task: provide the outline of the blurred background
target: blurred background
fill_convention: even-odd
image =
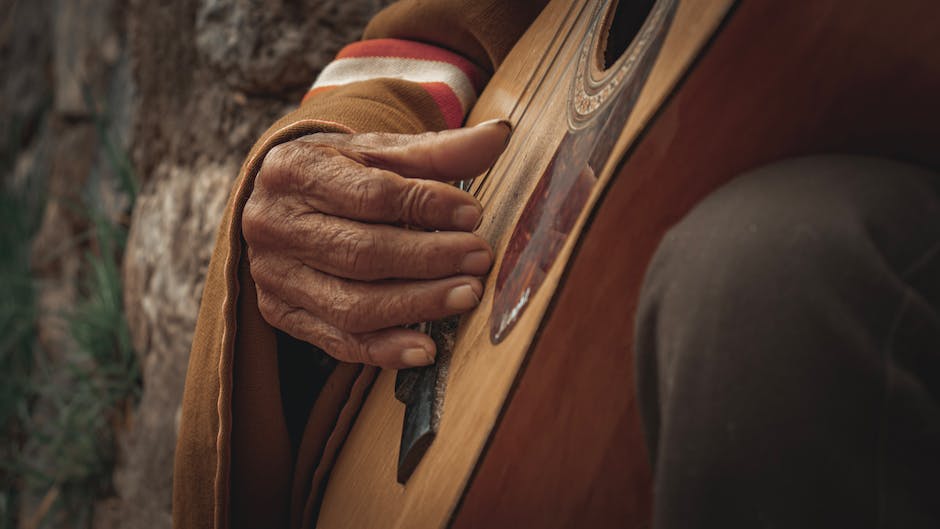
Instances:
[[[388,0],[0,0],[0,353],[0,528],[169,528],[173,450],[188,353],[212,242],[230,185],[254,139],[276,118],[294,106],[319,71],[342,45],[358,38],[365,23]]]

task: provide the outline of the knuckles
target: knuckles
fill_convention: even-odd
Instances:
[[[344,243],[339,245],[340,261],[345,267],[349,271],[357,277],[364,279],[371,279],[371,273],[375,266],[375,260],[377,249],[377,242],[375,238],[372,234],[361,234],[357,236],[350,236],[346,237]]]
[[[366,229],[356,229],[337,222],[331,222],[329,217],[321,219],[315,230],[318,240],[316,245],[320,252],[328,252],[329,256],[324,256],[326,261],[332,263],[333,271],[343,277],[362,280],[373,280],[374,268],[377,263],[379,248],[379,243],[375,234]]]
[[[436,228],[440,226],[433,226],[434,222],[434,206],[438,199],[437,193],[433,186],[415,181],[411,185],[407,186],[402,198],[401,204],[402,210],[401,216],[408,219],[417,224],[431,228]]]
[[[368,345],[363,337],[353,335],[333,327],[325,326],[317,335],[311,343],[321,348],[331,356],[341,361],[355,363],[373,363]]]
[[[324,314],[324,318],[339,329],[350,333],[363,332],[369,329],[364,324],[363,318],[364,314],[364,306],[363,297],[348,293],[333,295],[326,307],[328,314]]]
[[[297,162],[296,149],[298,148],[291,142],[275,145],[265,156],[255,180],[255,187],[262,189],[280,189],[289,178],[289,176]]]
[[[377,297],[352,284],[347,284],[339,288],[332,288],[324,298],[324,303],[320,317],[337,328],[347,333],[358,334],[373,331],[385,326],[382,322],[387,321],[394,312],[390,311],[393,296],[387,297]]]
[[[301,309],[292,307],[263,290],[259,289],[258,294],[258,308],[263,318],[271,325],[295,337],[306,341],[322,349],[335,358],[351,362],[360,362],[362,357],[355,343],[350,343],[351,339],[343,336],[342,332],[335,329],[325,328],[321,325],[311,324],[305,324],[304,318],[311,318],[312,324],[312,317],[304,315]]]
[[[250,273],[259,291],[271,292],[272,291],[277,291],[277,286],[285,280],[283,272],[274,264],[276,260],[270,258],[270,254],[258,252],[250,247],[248,249],[249,267]],[[270,302],[276,301],[274,300],[267,300]]]
[[[400,208],[399,186],[392,177],[378,170],[372,169],[353,180],[350,191],[350,198],[354,204],[355,211],[360,215],[366,218],[397,219]]]
[[[333,148],[326,144],[318,142],[295,140],[279,144],[270,149],[264,158],[255,181],[256,187],[282,192],[295,192],[305,189],[321,172],[318,167],[328,164],[330,159],[337,155]]]
[[[271,325],[295,337],[306,341],[320,348],[333,357],[339,360],[349,362],[371,362],[371,358],[366,347],[353,336],[346,334],[341,330],[313,322],[313,317],[304,315],[302,310],[288,305],[262,290],[258,291],[258,307],[263,318]],[[310,322],[305,323],[303,318],[310,318]]]
[[[310,342],[321,348],[331,356],[339,360],[353,363],[360,362],[356,353],[356,348],[349,343],[349,340],[343,338],[334,333],[327,332],[321,335],[316,338],[316,343]]]
[[[267,213],[268,209],[261,198],[257,198],[254,192],[246,204],[242,216],[242,232],[249,246],[255,246],[264,242],[269,239],[271,234],[270,217]]]
[[[307,197],[315,203],[343,203],[342,208],[364,218],[391,221],[399,220],[403,209],[402,202],[403,179],[386,171],[356,163],[355,157],[350,158],[351,153],[338,147],[336,140],[317,142],[304,138],[273,146],[264,159],[255,180],[255,191],[260,190],[275,196],[286,195]]]
[[[285,303],[272,294],[259,287],[257,296],[258,308],[261,315],[269,324],[290,334],[296,332],[289,323],[289,319],[290,311]]]
[[[335,275],[371,282],[388,276],[381,271],[389,258],[407,261],[407,266],[420,275],[430,276],[443,265],[449,268],[470,245],[467,241],[435,247],[412,242],[407,249],[391,240],[380,240],[378,233],[349,226],[324,213],[313,215],[310,203],[318,204],[320,200],[344,200],[365,218],[402,222],[433,228],[435,223],[448,222],[443,217],[456,198],[435,183],[403,178],[383,170],[355,165],[344,159],[342,144],[346,136],[317,141],[315,135],[277,145],[267,153],[256,177],[255,186],[242,212],[242,231],[248,246],[248,258],[258,291],[258,307],[263,318],[273,326],[320,347],[336,358],[369,362],[369,347],[354,335],[376,330],[385,321],[408,319],[423,313],[416,296],[377,296],[371,291],[346,281],[304,286],[310,294],[298,309],[282,297],[291,271],[281,258],[289,248],[314,248],[319,255],[330,255]]]
[[[311,220],[316,215],[304,215],[305,211],[299,208],[294,199],[273,200],[256,190],[247,202],[243,211],[241,223],[243,235],[250,248],[283,252],[296,247],[300,244],[303,230],[311,224]]]

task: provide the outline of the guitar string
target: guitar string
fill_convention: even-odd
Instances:
[[[510,121],[521,125],[534,101],[541,92],[541,87],[549,76],[562,53],[574,28],[578,23],[582,12],[590,1],[586,1],[581,4],[581,9],[558,46],[549,63],[545,65],[547,53],[542,56],[532,76],[527,81],[522,93],[526,95],[536,78],[536,74],[543,65],[545,66],[536,86],[532,90],[516,121],[512,119],[521,106],[523,96],[515,101],[508,117]],[[519,153],[518,149],[507,162],[501,165],[506,168],[500,173],[501,177],[492,183],[490,177],[497,164],[493,166],[481,176],[471,180],[468,185],[464,180],[456,184],[461,190],[468,191],[485,207],[485,198],[486,190],[505,180],[508,170],[514,163]],[[434,339],[435,331],[440,322],[423,322],[410,326],[410,328]],[[420,369],[444,369],[446,382],[450,355],[440,351],[435,365]],[[564,24],[568,23],[577,3],[573,1],[565,15],[562,24],[553,36],[548,49],[552,49],[563,30]],[[412,377],[416,377],[414,370],[399,371],[396,380],[396,390],[402,378],[403,373],[410,371]],[[473,184],[479,181],[476,190],[472,189]],[[514,132],[518,132],[518,126]],[[441,375],[437,373],[435,378]]]
[[[525,104],[515,120],[517,130],[523,128],[523,123],[533,103],[541,93],[541,87],[552,71],[564,47],[570,33],[576,25],[581,13],[588,2],[582,3],[577,15],[572,22],[572,15],[578,3],[572,2],[569,6],[558,29],[553,36],[547,50],[554,50],[549,63],[545,64],[549,54],[547,53],[542,56],[539,63],[533,72],[541,72],[541,77],[534,75],[528,80],[522,93],[529,97],[517,99],[509,115],[511,121],[525,100]],[[491,176],[495,166],[484,176],[478,187],[476,196],[482,201],[485,193],[494,182]],[[513,165],[518,154],[518,149],[509,160],[502,164],[507,169]],[[535,87],[531,87],[538,77],[538,81]],[[509,172],[504,170],[500,173],[504,175]],[[565,38],[560,38],[563,33]],[[567,25],[568,31],[564,30]]]
[[[514,121],[517,126],[516,132],[524,128],[529,112],[535,101],[542,93],[542,87],[552,72],[582,14],[589,2],[583,2],[572,22],[572,14],[575,10],[576,3],[571,4],[566,13],[562,24],[553,36],[548,49],[554,49],[554,53],[546,66],[545,61],[549,54],[544,54],[538,66],[534,71],[543,73],[540,77],[533,75],[528,81],[523,93],[527,93],[529,97],[525,99],[521,98],[516,101],[509,115],[511,121],[518,110],[518,116]],[[484,205],[488,202],[490,191],[500,187],[509,175],[512,168],[521,153],[521,149],[516,149],[509,160],[501,164],[501,169],[494,177],[493,172],[497,166],[492,167],[484,176],[473,195]],[[529,89],[538,77],[538,81],[533,89]],[[524,99],[525,104],[519,109]],[[514,137],[522,137],[517,133]],[[566,24],[568,29],[564,31]],[[564,37],[560,38],[563,33]],[[544,69],[540,68],[545,65]]]
[[[554,70],[558,60],[562,55],[568,44],[574,31],[582,17],[590,2],[583,2],[572,23],[572,14],[575,10],[576,3],[572,3],[565,15],[562,25],[553,37],[548,49],[555,48],[555,52],[551,57],[551,61],[542,69],[549,54],[543,56],[534,71],[542,70],[542,75],[538,79],[536,86],[529,91],[537,76],[533,75],[527,82],[523,92],[529,94],[528,98],[521,98],[516,101],[509,114],[509,119],[517,124],[515,133],[524,128],[523,123],[529,115],[534,102],[543,93],[542,88],[544,84]],[[483,176],[478,178],[479,184],[470,192],[485,206],[491,190],[498,188],[510,175],[509,169],[514,166],[516,161],[521,153],[521,149],[517,149],[507,161],[493,166]],[[500,169],[494,178],[493,172],[498,165]],[[513,116],[519,111],[517,119],[513,120]],[[519,110],[524,99],[526,104]],[[562,30],[567,25],[567,31]],[[558,38],[564,33],[564,38]],[[513,137],[520,137],[516,133]]]
[[[559,58],[570,42],[575,29],[582,20],[583,14],[588,7],[592,7],[590,1],[583,3],[574,21],[569,27],[550,64],[545,70],[543,75],[521,114],[518,122],[521,126],[522,121],[526,116],[537,96],[543,93],[542,86],[554,70]],[[511,159],[501,166],[506,168],[498,172],[498,177],[494,179],[488,178],[495,167],[486,173],[478,189],[479,193],[474,195],[485,207],[489,193],[499,187],[501,183],[510,178],[510,169],[520,154],[521,149],[513,153]],[[599,21],[596,17],[601,11],[608,10],[613,4],[603,0],[599,5],[594,6],[594,15],[587,22],[588,30],[594,28]],[[556,91],[558,87],[567,81],[563,76],[558,75],[549,93]],[[570,62],[577,59],[579,54],[575,53],[576,54],[566,60]],[[573,8],[573,4],[566,16],[566,22],[570,17],[570,13]],[[553,43],[561,30],[553,38]],[[520,105],[518,100],[516,106]]]
[[[559,58],[569,43],[576,27],[582,19],[583,14],[592,3],[588,0],[582,4],[574,21],[568,28],[562,41],[556,50],[538,83],[528,99],[518,119],[516,131],[521,130],[523,121],[526,117],[533,103],[543,91],[542,86],[554,70]],[[508,161],[502,164],[500,160],[479,178],[480,184],[472,194],[485,206],[489,197],[489,193],[510,177],[510,170],[521,153],[522,149],[517,149]],[[595,7],[595,15],[587,22],[589,31],[596,28],[602,21],[595,16],[602,11],[606,11],[610,17],[615,15],[609,10],[616,7],[618,3],[601,0],[600,4]],[[549,49],[558,39],[564,25],[571,17],[575,4],[571,4],[559,29],[553,36]],[[553,92],[566,80],[559,74],[552,88]],[[522,97],[515,102],[510,114],[510,119],[521,103]],[[534,75],[527,82],[524,93],[535,79]],[[497,177],[493,178],[492,173],[498,166],[504,169],[497,172]],[[577,53],[567,61],[577,60]],[[543,65],[546,54],[540,61],[539,66]],[[534,71],[538,72],[538,66]],[[642,30],[642,26],[637,34]]]
[[[515,123],[521,124],[533,102],[540,93],[541,86],[548,77],[562,52],[589,1],[584,1],[580,9],[552,56],[551,60],[543,70],[542,75],[534,89],[528,91],[537,76],[533,74],[526,83],[521,94],[530,94]],[[501,177],[492,184],[487,185],[490,176],[499,163],[495,164],[481,176],[470,180],[468,185],[465,180],[457,183],[458,188],[469,192],[485,206],[483,194],[492,186],[504,180],[509,168],[513,165],[519,153],[517,150],[509,160],[502,164],[507,170],[501,171]],[[550,51],[558,41],[565,25],[569,22],[578,2],[572,2],[568,9],[558,30],[553,36],[548,48]],[[423,322],[412,326],[412,329],[432,337],[433,330],[431,322]],[[508,119],[512,122],[513,115],[518,111],[524,98],[520,97],[515,102],[509,113]],[[541,69],[549,55],[545,53],[541,58],[533,72],[537,73]],[[479,181],[475,190],[471,187]]]
[[[515,165],[517,161],[522,154],[522,149],[518,149],[513,153],[509,161],[507,161],[502,170],[498,172],[496,177],[487,182],[482,183],[480,192],[478,199],[483,203],[487,202],[490,194],[500,188],[504,182],[513,178],[511,170]],[[548,79],[548,74],[546,77],[540,80],[539,85],[536,89],[537,93],[533,100],[538,96],[543,94],[542,87]],[[549,92],[556,90],[565,80],[559,75],[556,79]],[[534,104],[531,102],[524,110],[519,119],[519,123],[528,116],[528,112]],[[536,119],[532,125],[536,125],[539,121]],[[541,106],[536,109],[544,108]],[[528,140],[527,137],[523,142]],[[546,99],[543,96],[542,100]]]

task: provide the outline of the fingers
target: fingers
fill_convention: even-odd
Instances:
[[[252,271],[257,286],[259,310],[267,322],[295,337],[316,345],[335,358],[348,362],[360,362],[388,368],[413,367],[433,363],[436,353],[435,343],[425,334],[394,326],[400,324],[437,319],[471,309],[479,303],[482,287],[478,280],[469,276],[421,283],[358,283],[331,277],[301,266],[286,271],[275,265],[264,271],[263,261],[252,261]],[[287,277],[288,281],[277,281],[277,276]],[[291,284],[295,288],[283,288]]]
[[[482,214],[482,207],[472,195],[451,185],[430,180],[406,179],[387,171],[374,169],[366,172],[337,174],[328,181],[322,181],[318,193],[307,194],[308,205],[328,214],[372,223],[393,223],[429,229],[471,231],[475,229]]]
[[[279,145],[268,154],[256,180],[256,187],[252,194],[252,201],[266,209],[277,206],[283,197],[295,197],[303,202],[305,209],[371,223],[395,223],[431,229],[472,231],[479,222],[482,210],[478,201],[468,193],[460,190],[451,185],[431,180],[408,179],[386,170],[364,166],[327,144],[295,141]]]
[[[431,232],[411,230],[396,226],[363,223],[317,213],[283,217],[281,222],[266,222],[254,220],[253,213],[243,223],[243,230],[253,256],[263,252],[279,253],[297,259],[310,267],[338,277],[363,281],[386,279],[431,279],[463,274],[479,276],[488,272],[492,263],[492,253],[487,242],[475,234],[462,232]]]
[[[358,150],[356,154],[364,165],[388,170],[408,178],[427,179],[450,182],[474,178],[488,169],[502,152],[512,131],[507,121],[491,121],[472,127],[428,133],[412,137],[413,141],[391,146],[384,145],[380,148]]]
[[[349,333],[365,333],[400,325],[440,319],[465,312],[477,306],[482,295],[483,286],[480,280],[471,276],[459,276],[427,281],[399,281],[367,282],[351,281],[328,275],[290,259],[270,255],[263,258],[250,258],[251,273],[257,285],[258,291],[291,307],[299,307],[334,327]],[[262,313],[273,326],[281,328],[280,314],[271,307],[262,307]]]
[[[395,369],[428,365],[433,363],[436,353],[436,346],[430,337],[422,333],[400,327],[384,329],[379,331],[357,334],[347,332],[327,323],[304,309],[290,306],[281,300],[259,292],[259,305],[264,309],[262,313],[269,322],[278,321],[280,328],[295,338],[315,344],[331,356],[341,361],[353,363],[362,363]]]
[[[397,368],[432,363],[436,348],[429,337],[397,326],[416,322],[435,320],[467,311],[479,305],[483,286],[477,276],[488,272],[493,256],[487,243],[472,233],[481,219],[481,205],[469,194],[443,182],[477,177],[491,165],[504,148],[509,132],[508,124],[496,122],[473,128],[414,136],[383,134],[342,135],[316,134],[279,145],[266,155],[242,214],[242,227],[262,314],[273,326],[319,346],[338,359]],[[440,231],[428,232],[405,229],[402,225]]]

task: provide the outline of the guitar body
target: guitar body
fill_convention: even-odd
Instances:
[[[638,38],[618,60],[605,64],[602,45],[611,10],[604,1],[556,0],[549,5],[502,65],[470,115],[470,123],[506,117],[514,124],[513,138],[491,172],[477,179],[471,189],[485,206],[480,233],[492,243],[498,254],[480,308],[462,319],[446,372],[439,431],[404,485],[396,480],[404,407],[395,397],[395,372],[381,372],[372,384],[356,384],[350,401],[363,404],[340,418],[351,423],[347,435],[333,434],[317,476],[324,492],[314,519],[318,528],[650,527],[653,480],[633,392],[633,318],[644,271],[663,233],[708,193],[741,172],[781,158],[826,152],[865,153],[940,167],[940,35],[932,22],[940,19],[940,3],[930,0],[817,0],[800,2],[687,0],[653,2]]]

